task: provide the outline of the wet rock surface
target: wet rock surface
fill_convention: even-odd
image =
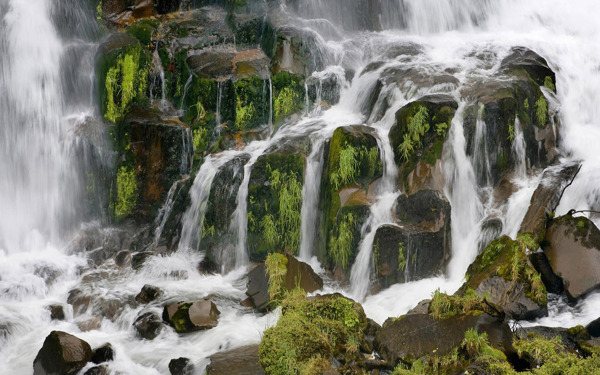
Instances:
[[[264,369],[260,366],[258,356],[258,345],[251,345],[215,354],[210,357],[210,363],[206,369],[206,374],[223,375],[233,374],[248,375],[260,375],[264,374]]]
[[[217,326],[220,313],[215,304],[209,300],[203,300],[194,302],[173,304],[165,306],[163,310],[163,320],[175,328],[178,333],[183,333],[209,329]]]
[[[73,375],[79,372],[92,358],[93,354],[91,348],[88,343],[68,333],[59,331],[52,331],[46,338],[42,347],[35,358],[33,365],[33,372],[35,375],[58,374],[62,374]]]

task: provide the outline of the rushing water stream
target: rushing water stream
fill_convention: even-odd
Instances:
[[[403,314],[438,288],[451,293],[459,287],[467,268],[477,255],[484,219],[500,217],[504,233],[515,237],[542,172],[528,170],[522,129],[518,121],[514,124],[513,152],[519,162],[512,181],[517,190],[504,202],[495,202],[489,191],[489,159],[495,151],[478,146],[473,156],[468,156],[462,116],[469,99],[461,96],[461,88],[472,77],[491,77],[512,46],[527,46],[546,58],[556,74],[558,95],[544,91],[553,110],[560,110],[563,161],[583,160],[581,171],[564,195],[556,214],[564,214],[570,209],[600,209],[600,105],[600,25],[595,18],[600,12],[599,1],[519,0],[393,0],[372,2],[381,30],[365,30],[363,14],[348,5],[352,0],[301,0],[297,15],[290,9],[283,10],[295,24],[316,34],[317,50],[312,53],[325,62],[325,70],[312,74],[319,82],[317,100],[303,117],[280,127],[268,140],[251,142],[245,148],[206,157],[190,190],[191,202],[184,215],[178,251],[168,256],[153,256],[136,272],[114,266],[102,270],[106,278],[84,277],[91,274],[86,255],[70,252],[68,245],[85,223],[98,217],[82,215],[84,187],[77,127],[98,116],[93,95],[93,60],[97,45],[90,41],[96,26],[78,29],[75,37],[63,30],[71,24],[64,19],[78,12],[95,24],[93,11],[71,0],[60,6],[49,0],[9,0],[0,2],[0,373],[30,374],[34,357],[51,330],[72,332],[95,347],[111,341],[117,354],[111,371],[126,374],[166,374],[170,358],[189,357],[201,370],[208,356],[218,351],[259,342],[263,330],[277,321],[276,313],[259,316],[238,305],[245,297],[247,194],[252,165],[269,146],[296,135],[309,135],[313,146],[307,160],[302,201],[301,259],[317,262],[312,250],[316,234],[315,228],[325,143],[339,126],[365,124],[376,130],[384,170],[352,271],[350,285],[344,288],[329,282],[326,291],[335,290],[362,301],[368,316],[381,323],[388,317]],[[399,107],[424,95],[443,93],[454,97],[459,105],[448,134],[442,159],[445,193],[452,207],[452,258],[445,275],[392,286],[369,296],[373,259],[373,240],[378,226],[393,223],[392,205],[401,191],[388,135]],[[91,331],[82,329],[99,315],[95,305],[76,317],[66,300],[73,287],[86,288],[99,299],[124,301],[138,293],[144,284],[154,284],[165,291],[165,297],[147,309],[160,313],[164,303],[215,296],[222,315],[216,329],[184,336],[165,329],[155,341],[139,341],[131,323],[143,309],[123,302],[117,319],[102,318]],[[203,258],[201,248],[203,219],[213,180],[221,167],[239,155],[249,156],[230,227],[232,242],[224,256],[223,275],[202,276],[194,266]],[[388,109],[379,117],[361,112],[386,68],[414,66],[432,73],[449,72],[459,84],[401,85],[384,87],[376,102]],[[551,303],[550,316],[532,324],[571,326],[595,320],[600,309],[600,294],[593,294],[573,308],[557,300]],[[334,75],[341,89],[339,103],[328,109],[321,107],[321,81]],[[424,52],[409,60],[387,54],[388,49],[408,45],[416,45]],[[66,321],[51,321],[46,307],[56,303],[66,307]],[[163,229],[177,183],[160,215],[159,231]],[[486,126],[479,114],[475,144],[485,138]],[[217,123],[221,121],[222,83],[218,84]],[[478,53],[494,55],[488,67],[475,58]],[[380,67],[361,73],[371,62],[381,62]],[[356,73],[348,84],[344,75],[345,69]],[[190,169],[189,160],[182,162],[182,172]],[[268,122],[272,125],[273,110],[270,105]],[[68,81],[62,78],[67,73],[76,78]],[[590,217],[600,226],[600,215]],[[274,93],[269,78],[269,97]],[[189,149],[189,137],[182,140]]]

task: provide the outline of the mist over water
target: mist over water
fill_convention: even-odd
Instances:
[[[184,216],[179,251],[169,256],[152,256],[139,272],[106,267],[107,278],[86,283],[81,280],[91,273],[85,254],[70,254],[67,246],[83,223],[96,218],[83,215],[83,183],[78,128],[100,122],[96,104],[93,67],[98,31],[93,11],[75,1],[10,0],[0,3],[0,239],[0,368],[12,374],[30,374],[34,357],[51,330],[65,330],[89,342],[93,348],[111,341],[117,354],[112,371],[141,374],[165,374],[169,359],[186,356],[202,369],[208,356],[218,351],[260,342],[261,332],[277,320],[277,313],[261,316],[246,312],[238,303],[245,298],[246,242],[246,191],[239,191],[238,209],[231,224],[232,238],[226,275],[202,276],[194,266],[201,260],[202,222],[212,181],[221,166],[238,155],[249,156],[243,184],[246,190],[252,163],[269,147],[284,138],[308,134],[313,139],[303,194],[301,258],[316,261],[311,249],[317,232],[305,222],[313,220],[323,165],[322,145],[338,126],[366,123],[377,131],[385,172],[363,236],[350,285],[342,288],[330,281],[326,287],[362,301],[368,316],[381,324],[388,317],[402,315],[438,288],[451,294],[461,285],[464,273],[477,254],[482,222],[493,213],[502,219],[505,234],[515,236],[541,174],[529,174],[522,164],[513,180],[517,190],[500,209],[479,177],[485,155],[468,156],[462,120],[463,109],[469,103],[460,90],[472,77],[491,77],[512,46],[525,46],[543,55],[556,73],[557,99],[561,123],[559,128],[563,161],[581,160],[583,165],[573,184],[567,188],[557,210],[558,216],[573,208],[600,210],[600,105],[600,55],[598,51],[600,2],[593,0],[564,1],[556,0],[451,0],[370,0],[368,8],[362,8],[363,0],[300,0],[297,10],[288,6],[284,11],[295,26],[310,28],[317,41],[317,57],[324,62],[323,70],[312,75],[323,78],[334,73],[342,82],[340,103],[328,109],[315,107],[299,120],[285,124],[269,140],[251,143],[244,149],[206,158],[191,189],[191,204]],[[452,259],[444,275],[395,285],[370,296],[373,240],[377,227],[393,221],[392,206],[401,191],[388,137],[396,111],[408,102],[428,94],[449,94],[460,104],[451,126],[442,159],[446,194],[452,207]],[[117,320],[102,319],[98,328],[85,332],[79,327],[95,314],[91,310],[75,318],[67,299],[70,290],[80,285],[105,299],[133,296],[148,282],[165,290],[165,297],[149,309],[160,313],[160,305],[180,300],[218,296],[216,302],[222,314],[217,328],[183,337],[165,329],[155,341],[139,341],[131,324],[142,308],[125,306]],[[386,68],[414,66],[429,72],[451,71],[458,84],[419,85],[412,83],[382,90],[377,102],[389,106],[381,118],[365,115],[361,110]],[[569,326],[590,322],[600,308],[600,298],[595,293],[571,309],[559,301],[552,301],[549,316],[533,324]],[[67,321],[50,321],[46,306],[56,303],[65,305]],[[423,52],[410,58],[385,54],[393,47],[411,45]],[[344,68],[356,72],[350,84],[341,78]],[[364,68],[375,61],[384,63],[381,67],[362,74]],[[473,57],[479,54],[493,55],[488,65]],[[73,27],[77,30],[72,38],[64,31]],[[589,217],[600,226],[600,214]],[[519,142],[513,152],[523,155]],[[100,222],[85,223],[102,227]]]

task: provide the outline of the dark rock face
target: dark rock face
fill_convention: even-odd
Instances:
[[[87,370],[84,374],[85,375],[109,375],[109,369],[107,365],[102,365],[98,366],[95,366]]]
[[[289,292],[298,286],[308,293],[310,293],[323,288],[323,281],[321,277],[316,274],[308,264],[297,260],[293,256],[287,255],[287,268],[283,287],[284,286]],[[266,311],[269,307],[270,298],[268,290],[269,286],[269,279],[264,264],[260,264],[254,268],[248,273],[247,292],[246,292],[255,308],[260,311]]]
[[[600,249],[600,231],[591,221],[584,217],[573,217],[569,214],[553,220],[546,233],[544,252],[548,259],[554,273],[563,279],[566,294],[572,300],[577,300],[600,286]]]
[[[178,303],[165,306],[163,312],[163,320],[173,326],[178,333],[182,333],[208,329],[213,328],[217,326],[220,313],[215,304],[209,300],[204,300],[191,303]]]
[[[94,350],[92,358],[92,362],[96,364],[99,364],[105,362],[112,361],[114,358],[114,350],[111,344],[107,343]]]
[[[171,375],[192,375],[194,372],[194,366],[189,359],[184,357],[181,357],[176,359],[172,359],[169,363],[169,371]]]
[[[135,253],[132,257],[131,262],[132,267],[134,270],[138,270],[142,268],[144,264],[147,259],[148,258],[153,255],[151,252],[141,252],[136,254]]]
[[[560,201],[564,190],[575,178],[580,168],[580,164],[571,164],[571,165],[551,167],[546,169],[543,174],[540,184],[532,196],[529,208],[523,220],[520,228],[520,232],[533,234],[538,241],[542,241],[545,231],[547,222],[549,215],[553,214]]]
[[[264,372],[258,361],[258,345],[251,345],[215,354],[210,357],[210,363],[206,369],[206,374],[223,375],[235,374],[244,375],[263,375]]]
[[[547,309],[538,305],[538,304],[526,296],[525,288],[525,284],[517,282],[516,283],[505,280],[503,277],[496,276],[482,281],[475,290],[479,296],[483,296],[486,292],[488,296],[487,300],[493,304],[501,306],[507,314],[515,319],[531,320],[537,318],[547,315]]]
[[[487,333],[491,346],[499,348],[509,356],[516,355],[512,346],[512,334],[507,324],[498,319],[486,314],[458,316],[443,320],[437,321],[427,314],[415,314],[393,319],[389,318],[378,332],[375,341],[375,347],[385,360],[393,367],[401,361],[409,363],[425,355],[430,354],[435,351],[436,355],[442,356],[448,353],[455,347],[460,345],[464,338],[464,333],[470,328]]]
[[[164,324],[160,318],[157,313],[151,312],[147,312],[139,315],[133,324],[138,333],[141,337],[145,339],[152,340],[158,336],[163,328]]]
[[[208,51],[195,55],[191,56],[187,59],[187,63],[191,70],[200,78],[214,78],[230,76],[233,72],[233,66],[232,61],[235,55],[235,54],[228,52],[220,52]]]
[[[377,230],[374,241],[374,252],[377,275],[382,287],[387,287],[395,283],[416,280],[442,273],[451,256],[450,205],[439,192],[431,190],[422,190],[410,196],[400,196],[396,203],[396,216],[401,226],[386,225],[382,226]]]
[[[151,285],[145,284],[139,294],[135,296],[135,301],[141,304],[147,304],[159,298],[163,295],[163,291],[159,288]]]
[[[50,312],[50,316],[52,320],[64,320],[65,318],[64,310],[62,305],[54,304],[56,305],[50,305],[49,308]]]
[[[38,353],[33,363],[34,375],[66,374],[68,375],[75,374],[85,366],[92,358],[93,353],[88,343],[74,336],[64,332],[58,331],[52,331],[46,338],[42,347]]]
[[[596,338],[600,337],[600,318],[597,318],[585,327],[586,329],[592,337]]]

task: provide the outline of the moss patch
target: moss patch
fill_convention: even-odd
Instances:
[[[301,75],[293,74],[286,72],[280,72],[272,77],[273,93],[273,120],[276,124],[280,124],[284,118],[292,114],[300,112],[304,106],[304,97],[305,93],[304,84],[304,77]]]

